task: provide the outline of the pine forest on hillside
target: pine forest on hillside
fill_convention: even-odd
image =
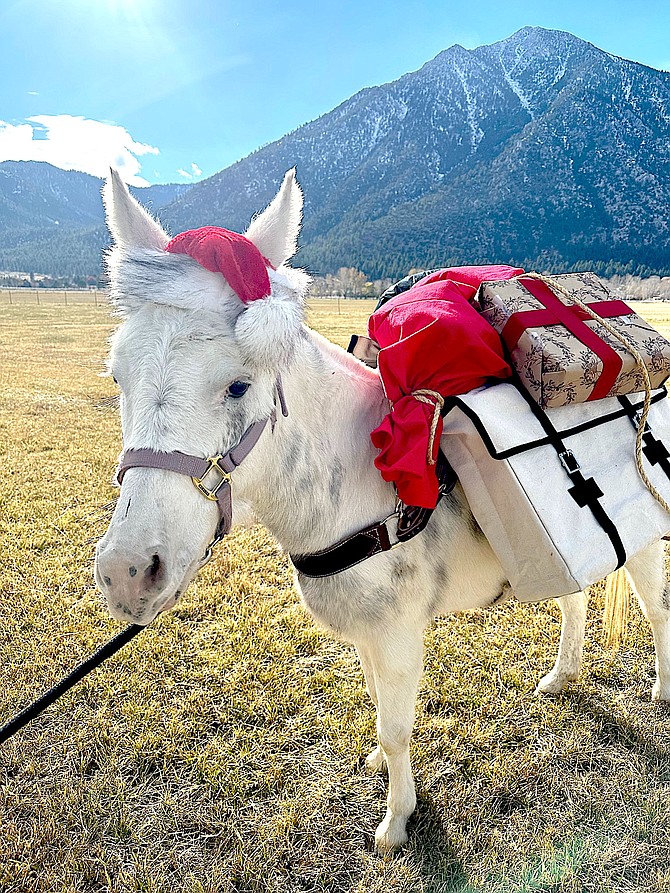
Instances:
[[[367,282],[401,278],[411,269],[479,263],[505,263],[552,272],[590,269],[603,276],[670,276],[670,177],[670,74],[614,56],[568,33],[525,27],[505,40],[469,51],[456,44],[397,81],[361,91],[331,111],[194,186],[153,186],[136,192],[172,233],[211,224],[244,232],[253,214],[269,202],[286,170],[295,166],[306,200],[301,246],[294,262],[323,277],[348,267],[359,271]],[[0,271],[21,271],[84,284],[99,277],[106,237],[97,178],[33,162],[0,163]]]

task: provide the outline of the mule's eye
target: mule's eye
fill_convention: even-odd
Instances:
[[[228,396],[235,398],[239,398],[243,396],[247,391],[250,385],[250,382],[240,381],[238,380],[231,383],[228,389]]]

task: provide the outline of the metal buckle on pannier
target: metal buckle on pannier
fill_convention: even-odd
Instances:
[[[580,465],[571,450],[568,449],[563,452],[558,454],[559,460],[568,474],[573,474],[580,470]]]
[[[636,430],[639,430],[640,425],[642,417],[643,409],[638,409],[634,414],[632,420],[634,426]],[[645,424],[644,433],[651,432],[651,427],[647,421]]]

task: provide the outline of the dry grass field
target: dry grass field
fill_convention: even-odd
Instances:
[[[651,635],[637,608],[632,611],[629,640],[617,655],[602,646],[598,592],[590,612],[584,676],[559,698],[539,699],[532,693],[537,680],[552,665],[559,635],[559,612],[552,603],[531,607],[509,604],[492,611],[442,618],[429,629],[413,750],[419,802],[404,852],[381,859],[372,850],[374,828],[384,813],[385,779],[367,774],[360,759],[374,744],[374,720],[354,651],[317,630],[293,592],[289,564],[266,532],[256,529],[231,535],[174,611],[167,615],[0,749],[0,892],[5,893],[287,893],[293,891],[544,893],[666,893],[670,888],[670,708],[649,702],[654,667]],[[91,583],[92,541],[103,532],[120,438],[111,379],[99,377],[112,323],[103,305],[0,305],[0,674],[0,723],[11,716],[119,628],[107,615]],[[341,345],[364,328],[370,303],[314,301],[310,311],[312,324]],[[646,304],[640,308],[670,335],[670,305]]]

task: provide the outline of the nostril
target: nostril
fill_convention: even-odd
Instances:
[[[155,587],[161,583],[164,575],[163,565],[159,556],[156,552],[152,557],[151,564],[145,569],[145,580],[150,586]]]

